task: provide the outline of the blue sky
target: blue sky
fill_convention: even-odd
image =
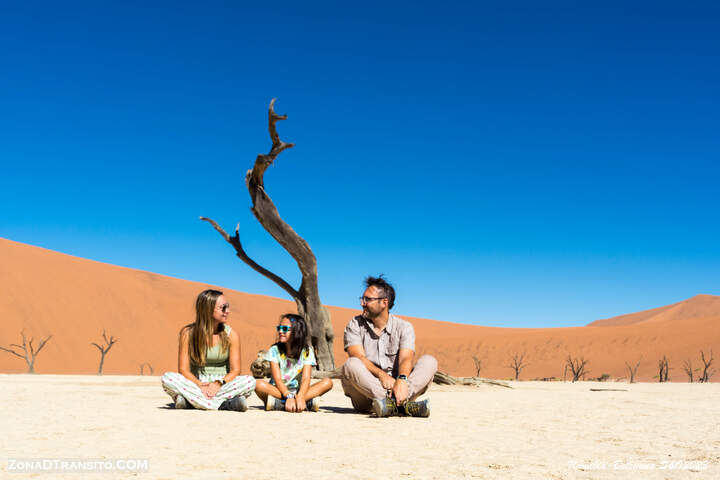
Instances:
[[[255,260],[298,285],[300,276],[292,260],[254,220],[243,178],[257,154],[268,151],[267,104],[275,96],[277,111],[290,117],[278,126],[282,139],[295,143],[266,174],[266,186],[284,218],[308,241],[318,258],[322,300],[329,304],[355,308],[365,274],[385,273],[398,289],[397,313],[457,322],[510,327],[570,326],[675,302],[700,293],[719,294],[720,68],[720,8],[709,2],[578,5],[582,2],[442,2],[363,3],[352,7],[336,2],[296,2],[246,6],[243,2],[119,2],[24,3],[0,6],[0,164],[0,236],[91,259],[255,293],[284,297],[284,292],[234,257],[234,251],[198,216],[210,216],[230,230],[239,221],[246,250]]]

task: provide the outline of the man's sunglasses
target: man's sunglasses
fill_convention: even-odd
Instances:
[[[282,333],[286,333],[290,332],[291,328],[291,326],[283,325],[278,325],[276,328],[277,332]]]
[[[361,305],[362,304],[367,304],[373,301],[377,300],[381,300],[386,298],[388,297],[372,297],[362,296],[360,297],[359,297]]]

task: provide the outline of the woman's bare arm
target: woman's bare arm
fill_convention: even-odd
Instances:
[[[236,378],[240,374],[241,368],[241,361],[240,338],[237,332],[233,328],[229,335],[230,344],[229,359],[229,370],[224,378],[225,382],[229,382]]]

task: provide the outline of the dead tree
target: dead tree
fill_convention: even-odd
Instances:
[[[476,356],[472,356],[476,373],[474,377],[479,377],[482,367],[482,359],[481,359]]]
[[[664,355],[662,359],[658,363],[659,375],[658,375],[660,384],[668,381],[669,367],[669,363],[667,357]]]
[[[149,362],[145,362],[140,364],[140,375],[143,376],[145,367],[147,366],[149,371],[149,374],[152,375],[154,374],[154,370],[150,363]]]
[[[506,388],[514,388],[503,381],[478,377],[455,377],[439,371],[434,374],[433,381],[434,383],[442,385],[472,385],[477,386],[481,384],[487,384],[505,387]]]
[[[526,352],[520,353],[517,352],[512,355],[510,364],[506,367],[513,369],[515,373],[515,378],[516,382],[519,379],[519,375],[524,368],[528,365],[526,362]]]
[[[635,377],[640,364],[642,359],[642,356],[636,363],[633,367],[630,363],[626,361],[625,364],[629,372],[630,378],[630,383],[635,383]]]
[[[704,366],[702,375],[699,381],[703,383],[707,383],[715,372],[715,370],[710,370],[713,360],[713,352],[711,348],[708,360],[707,360],[703,351],[701,351],[701,359]]]
[[[333,344],[334,334],[331,323],[329,311],[322,305],[318,289],[317,261],[307,242],[294,231],[280,216],[277,209],[264,187],[264,173],[282,151],[295,145],[281,141],[276,128],[277,121],[287,119],[286,115],[277,115],[274,111],[275,98],[271,100],[269,108],[269,132],[272,142],[272,146],[268,154],[258,154],[253,169],[247,172],[245,180],[253,205],[251,210],[258,221],[263,227],[295,260],[302,275],[301,285],[296,289],[279,276],[263,267],[249,257],[242,246],[239,235],[239,223],[232,238],[214,220],[204,217],[199,218],[211,224],[235,250],[238,257],[254,270],[274,282],[293,298],[296,304],[298,313],[306,319],[312,344],[315,350],[319,370],[334,370]]]
[[[688,377],[690,383],[693,383],[694,379],[694,373],[691,360],[690,359],[686,359],[683,363],[683,371],[685,372]]]
[[[589,372],[586,369],[588,362],[584,357],[573,357],[569,354],[566,360],[566,368],[570,370],[573,376],[572,382],[575,382]]]
[[[14,344],[10,344],[9,347],[0,347],[0,350],[3,350],[25,360],[28,367],[27,373],[35,373],[34,367],[37,355],[52,337],[51,335],[47,337],[38,344],[37,348],[33,345],[34,337],[31,337],[29,341],[27,341],[24,331],[21,331],[22,341],[22,345]],[[16,348],[20,351],[15,351]]]
[[[102,375],[102,371],[104,363],[104,359],[106,355],[111,348],[118,340],[111,335],[110,338],[108,338],[104,329],[102,334],[105,344],[102,346],[94,342],[90,344],[98,348],[101,356],[98,371],[98,375]]]

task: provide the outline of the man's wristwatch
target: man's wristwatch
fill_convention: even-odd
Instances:
[[[290,399],[295,398],[295,394],[293,392],[289,392],[285,397],[286,399]]]
[[[402,380],[407,381],[407,376],[403,374],[404,375],[398,375],[397,378],[398,380]]]

